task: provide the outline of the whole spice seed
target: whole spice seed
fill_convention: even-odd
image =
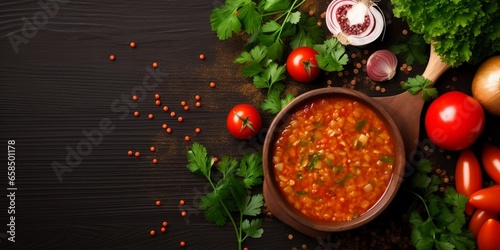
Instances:
[[[186,101],[182,100],[180,104],[182,105],[180,106],[185,106],[186,105]]]
[[[190,141],[190,137],[186,135],[184,139],[186,141]]]
[[[201,102],[196,102],[195,106],[196,104],[196,107],[201,107],[201,105],[202,107]]]
[[[291,234],[289,234],[288,237],[289,240],[293,240],[293,237],[295,237]]]
[[[182,217],[184,217],[188,214],[187,213],[186,211],[182,211],[181,214]]]
[[[195,128],[195,132],[198,133],[202,132],[201,131],[201,129],[199,128]]]
[[[177,122],[183,122],[183,117],[179,116],[177,120],[179,121]]]
[[[162,127],[163,129],[167,129],[168,125],[166,124],[162,124]]]
[[[189,109],[189,106],[187,105],[182,108],[186,111],[190,110]]]
[[[195,95],[195,100],[199,101],[201,98],[201,96],[199,95]]]
[[[179,203],[180,205],[184,205],[185,203],[185,201],[184,200],[180,200]]]
[[[172,130],[169,126],[166,130],[167,133],[171,133],[172,131]]]

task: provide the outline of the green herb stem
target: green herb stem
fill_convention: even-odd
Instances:
[[[407,190],[407,191],[415,196],[420,200],[421,200],[424,205],[424,206],[426,210],[426,212],[429,218],[431,217],[431,215],[428,207],[426,202],[425,202],[424,198],[415,192],[411,190]]]

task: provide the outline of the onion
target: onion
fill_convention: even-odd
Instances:
[[[500,116],[500,56],[493,56],[482,63],[476,72],[473,79],[472,84],[472,93],[474,98],[482,105],[485,110],[493,115]]]
[[[329,5],[326,12],[326,24],[331,33],[344,45],[362,46],[370,43],[376,40],[381,34],[385,26],[385,20],[381,12],[375,8],[379,8],[370,0],[334,0]]]
[[[368,76],[374,81],[380,82],[392,79],[396,73],[397,63],[397,57],[392,51],[388,50],[380,50],[375,52],[368,58],[366,67]]]

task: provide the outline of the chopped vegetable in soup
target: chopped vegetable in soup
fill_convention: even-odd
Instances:
[[[395,153],[394,143],[386,125],[378,115],[362,103],[346,98],[325,98],[313,102],[294,113],[286,123],[274,146],[273,159],[275,180],[287,201],[301,213],[311,218],[322,221],[347,221],[362,215],[376,203],[385,191],[392,175]]]

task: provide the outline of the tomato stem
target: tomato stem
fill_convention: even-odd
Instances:
[[[252,122],[250,120],[250,116],[248,116],[245,118],[241,117],[237,112],[233,111],[234,113],[242,123],[240,130],[240,132],[244,130],[247,127],[253,131],[256,132],[252,125]]]

